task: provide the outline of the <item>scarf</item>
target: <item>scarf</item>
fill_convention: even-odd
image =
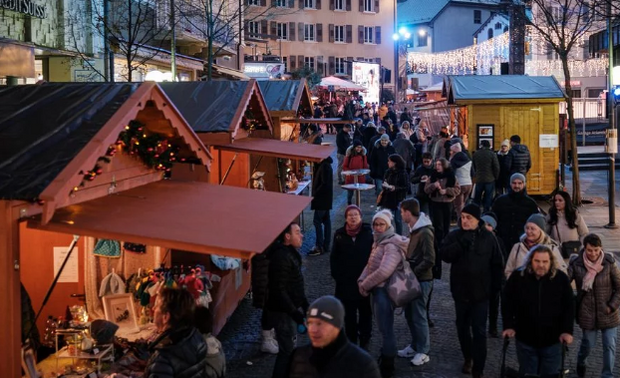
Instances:
[[[582,286],[582,290],[587,292],[591,291],[596,275],[602,271],[603,269],[602,263],[604,258],[604,252],[602,252],[597,261],[593,262],[589,260],[584,251],[583,258],[584,264],[587,270],[587,272],[583,280]]]
[[[350,227],[348,223],[345,223],[345,228],[347,235],[351,236],[352,237],[356,237],[361,230],[363,224],[364,223],[360,222],[357,227],[353,228]]]
[[[440,173],[435,170],[432,171],[430,179],[431,179],[431,182],[435,182],[445,178],[447,179],[446,183],[446,187],[443,189],[455,187],[456,182],[456,177],[454,173],[451,169],[448,169],[441,173]]]
[[[541,233],[538,239],[534,241],[529,241],[527,238],[526,234],[523,234],[522,241],[523,243],[526,247],[528,251],[533,247],[540,244],[541,245],[547,245],[549,244],[545,232],[541,230]]]
[[[386,229],[383,233],[379,233],[375,231],[373,231],[374,244],[376,245],[383,241],[384,240],[394,235],[395,235],[395,230],[394,228],[391,224],[390,227]]]

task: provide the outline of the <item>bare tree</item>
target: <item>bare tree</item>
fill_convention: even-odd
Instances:
[[[234,48],[240,54],[239,47],[242,42],[243,35],[248,29],[249,22],[263,22],[266,26],[267,20],[273,20],[280,16],[296,13],[297,11],[291,6],[293,2],[286,0],[274,0],[268,5],[266,0],[257,0],[257,6],[250,5],[248,0],[235,1],[223,0],[197,0],[193,1],[183,0],[176,5],[180,22],[186,22],[196,29],[200,31],[206,43],[206,61],[205,68],[207,81],[212,79],[213,59],[224,50]],[[255,36],[259,38],[268,38],[274,40],[278,39],[277,31],[268,32],[262,29],[260,34]]]
[[[145,70],[146,64],[157,56],[165,54],[162,50],[163,44],[170,35],[170,28],[168,18],[158,17],[154,2],[150,0],[117,0],[111,1],[110,13],[106,23],[102,3],[109,0],[86,0],[82,6],[72,7],[65,16],[66,27],[68,31],[68,43],[80,56],[85,63],[96,73],[105,80],[104,74],[91,62],[92,55],[104,53],[98,49],[86,50],[83,39],[85,34],[91,34],[93,39],[100,38],[102,41],[106,34],[112,50],[115,54],[123,57],[125,61],[125,69],[118,74],[129,82],[133,82],[133,73]]]
[[[590,2],[590,7],[586,7],[578,0],[529,0],[525,2],[531,6],[532,14],[528,24],[535,35],[532,39],[539,38],[546,43],[549,49],[556,53],[561,61],[564,76],[569,127],[571,138],[571,143],[573,170],[573,178],[572,183],[574,205],[581,205],[581,197],[579,175],[579,168],[577,156],[577,143],[570,70],[568,62],[572,52],[584,47],[582,41],[593,25],[591,6],[596,5],[596,0]],[[519,8],[515,7],[525,13],[525,7]],[[524,13],[522,17],[528,17]]]

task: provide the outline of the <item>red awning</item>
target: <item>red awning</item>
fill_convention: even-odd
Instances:
[[[45,230],[139,243],[196,252],[245,258],[249,258],[252,253],[264,251],[277,237],[303,210],[311,201],[311,197],[290,195],[196,182],[161,181],[56,210],[52,220],[43,226],[39,215],[28,220],[28,227]]]
[[[303,160],[307,160],[315,162],[319,162],[330,156],[334,150],[334,146],[327,146],[302,143],[297,143],[277,140],[273,139],[253,138],[245,138],[236,140],[232,143],[224,145],[214,145],[214,148],[227,151],[256,154],[266,156]]]

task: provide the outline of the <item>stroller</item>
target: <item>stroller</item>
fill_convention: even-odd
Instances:
[[[567,378],[569,370],[565,368],[566,352],[569,350],[566,344],[562,345],[561,363],[561,367],[560,371],[556,374],[542,376],[529,374],[523,375],[519,374],[519,371],[509,367],[506,367],[506,354],[510,343],[510,339],[505,336],[502,351],[502,357],[500,378]]]

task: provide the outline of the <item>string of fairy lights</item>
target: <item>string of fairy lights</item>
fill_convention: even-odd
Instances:
[[[409,52],[407,55],[408,73],[443,75],[465,75],[470,74],[487,75],[500,73],[501,63],[509,62],[509,47],[511,42],[509,33],[506,32],[488,40],[464,48],[436,53]],[[550,51],[547,43],[537,30],[529,27],[527,31],[526,44],[526,74],[534,76],[543,76],[550,75],[563,76],[562,62],[553,51]],[[604,57],[585,59],[569,59],[568,64],[572,76],[604,76],[608,68],[608,60]],[[586,33],[580,39],[584,44],[592,33]],[[577,47],[571,55],[578,56],[581,49]]]

